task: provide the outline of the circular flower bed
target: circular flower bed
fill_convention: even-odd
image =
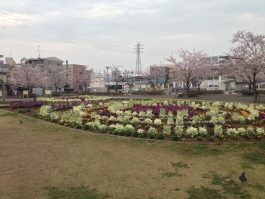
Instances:
[[[81,98],[57,98],[46,100],[42,97],[43,105],[35,112],[35,117],[67,126],[91,131],[101,133],[131,137],[147,138],[152,139],[182,141],[212,141],[216,140],[223,141],[235,141],[240,139],[251,140],[264,140],[265,136],[264,130],[265,118],[265,107],[261,105],[235,103],[196,101],[152,100],[134,100],[122,101],[122,99],[111,99],[107,97],[84,96]],[[38,101],[38,106],[42,103]]]

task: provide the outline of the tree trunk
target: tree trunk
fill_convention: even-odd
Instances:
[[[253,83],[253,87],[254,97],[254,102],[257,102],[257,93],[256,86],[256,82],[254,79]]]
[[[251,85],[253,84],[249,83],[248,88],[250,94],[251,91]]]

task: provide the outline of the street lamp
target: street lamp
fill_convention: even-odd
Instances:
[[[131,71],[132,77],[132,89],[134,86],[134,81],[133,74],[133,70]]]
[[[109,95],[109,83],[108,70],[110,67],[109,66],[105,67],[107,68],[107,73],[108,85],[108,97]]]

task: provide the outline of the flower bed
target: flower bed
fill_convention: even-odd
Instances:
[[[62,125],[91,131],[123,136],[156,139],[191,141],[212,141],[216,140],[223,141],[235,141],[243,139],[248,140],[253,139],[260,140],[264,140],[265,135],[264,131],[265,123],[265,107],[261,105],[256,106],[252,104],[247,105],[238,103],[233,103],[198,101],[194,102],[188,101],[156,100],[135,100],[123,101],[119,99],[113,100],[109,98],[91,97],[85,97],[83,101],[79,98],[57,99],[55,97],[56,104],[54,101],[41,99],[43,101],[49,102],[49,105],[43,105],[35,114],[36,117],[49,121],[58,123]]]

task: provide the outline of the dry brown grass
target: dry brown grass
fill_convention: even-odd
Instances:
[[[197,144],[188,144],[130,139],[86,133],[41,121],[24,117],[19,115],[10,114],[0,109],[0,195],[2,199],[11,198],[46,198],[44,187],[53,186],[62,189],[70,187],[83,185],[104,194],[108,194],[114,198],[188,198],[189,194],[185,192],[192,186],[198,187],[203,186],[223,190],[220,185],[212,185],[210,177],[204,178],[203,176],[208,174],[212,171],[221,176],[231,175],[231,179],[237,180],[242,171],[241,165],[245,161],[241,158],[243,153],[249,151],[230,144],[212,145],[201,147]],[[265,173],[263,164],[251,164],[251,168],[245,170],[249,179],[249,184],[257,183],[263,185]],[[242,190],[257,198],[263,198],[263,192],[252,187],[248,186]],[[188,168],[171,165],[180,162],[187,164]],[[218,149],[220,155],[213,155],[212,148]],[[239,198],[237,196],[226,193],[228,198]],[[24,123],[19,123],[20,118]]]

